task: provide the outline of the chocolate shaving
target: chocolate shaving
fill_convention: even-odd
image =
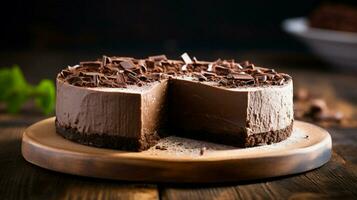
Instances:
[[[81,72],[79,73],[84,75],[91,76],[98,76],[103,75],[101,73],[97,72]]]
[[[219,65],[214,67],[214,71],[219,75],[227,75],[232,72],[231,69],[230,69],[226,67],[220,66]]]
[[[203,72],[203,75],[207,77],[214,77],[217,75],[215,73],[207,72]]]
[[[239,69],[243,69],[243,68],[240,64],[236,63],[235,62],[234,67],[235,67]]]
[[[62,78],[66,77],[71,74],[71,72],[67,70],[63,70],[60,72],[60,76],[62,76]]]
[[[255,68],[254,64],[250,64],[245,67],[247,69],[255,69]]]
[[[232,76],[234,79],[241,80],[250,80],[254,79],[251,75],[247,74],[232,74]]]
[[[123,73],[118,73],[117,76],[116,81],[119,83],[124,83],[125,82],[125,78]]]
[[[80,67],[80,65],[76,65],[72,67],[70,66],[68,66],[68,70],[71,71],[75,70],[76,68]]]
[[[191,59],[187,53],[185,53],[181,55],[182,58],[186,65],[187,64],[192,64],[193,63]]]
[[[146,61],[146,66],[149,68],[154,68],[155,66],[155,62],[150,60],[146,60],[145,63]]]
[[[144,72],[147,72],[148,71],[146,66],[143,64],[139,66],[142,68],[140,69]]]
[[[257,76],[257,79],[259,82],[263,82],[267,81],[267,76],[265,75],[260,75],[262,76]]]
[[[285,79],[283,78],[282,78],[278,81],[278,85],[282,85],[284,83]]]
[[[166,55],[158,55],[156,56],[152,56],[148,57],[148,59],[154,61],[158,61],[167,60],[167,59]]]
[[[131,69],[136,68],[136,65],[131,61],[123,61],[121,63],[120,61],[120,65],[124,68],[122,69]]]
[[[270,69],[256,66],[248,61],[238,63],[234,59],[226,60],[218,59],[214,62],[200,61],[193,57],[193,61],[187,53],[181,55],[183,61],[177,60],[170,60],[164,55],[151,56],[146,59],[136,59],[129,57],[109,57],[104,55],[96,61],[90,61],[82,62],[78,65],[62,70],[58,75],[59,78],[73,85],[87,87],[120,87],[124,88],[128,85],[136,85],[141,86],[148,83],[179,76],[182,77],[192,77],[192,81],[209,82],[217,83],[217,86],[232,88],[249,86],[250,87],[268,85],[282,85],[292,78],[288,75],[283,73],[277,73],[274,69]]]
[[[213,63],[210,63],[208,66],[207,72],[208,71],[210,72],[213,71]]]
[[[104,55],[103,54],[102,59],[103,66],[106,66],[108,61],[108,57]]]
[[[102,62],[98,61],[87,61],[85,62],[80,62],[80,67],[98,68],[102,67]]]
[[[199,81],[207,81],[208,79],[203,75],[201,74],[203,73],[199,73],[195,72],[193,73],[196,78],[198,78]]]
[[[244,61],[240,63],[243,67],[246,67],[250,65],[250,62],[248,61]]]
[[[125,74],[130,74],[134,76],[135,76],[138,74],[133,71],[129,69],[126,69],[123,71],[127,73]]]

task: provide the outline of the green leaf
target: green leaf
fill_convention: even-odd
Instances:
[[[54,84],[51,80],[45,79],[41,81],[38,86],[35,87],[35,93],[39,95],[36,95],[35,100],[36,105],[47,115],[51,114],[54,110],[55,104],[55,88]]]
[[[12,83],[14,87],[20,89],[24,89],[27,85],[27,83],[21,70],[17,65],[14,65],[11,69]]]
[[[41,81],[39,85],[35,87],[27,83],[27,82],[20,68],[15,64],[12,68],[4,68],[0,69],[0,101],[5,103],[7,106],[7,111],[11,113],[15,113],[19,111],[21,107],[30,97],[34,97],[36,105],[46,114],[50,114],[54,111],[55,101],[55,88],[54,83],[50,80],[45,80]]]
[[[11,68],[7,69],[3,69],[0,71],[1,87],[1,93],[0,100],[4,101],[7,105],[7,110],[11,113],[15,113],[19,111],[24,102],[28,99],[29,95],[27,84],[27,83],[19,67],[15,65]]]

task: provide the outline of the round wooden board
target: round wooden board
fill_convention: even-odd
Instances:
[[[159,149],[153,147],[145,152],[130,152],[90,147],[66,140],[56,133],[54,125],[55,118],[49,118],[31,126],[23,133],[22,148],[22,154],[27,161],[44,168],[60,172],[84,176],[123,180],[158,182],[193,182],[197,183],[220,182],[258,179],[300,173],[319,167],[328,162],[331,156],[331,138],[328,132],[316,126],[305,122],[295,121],[293,134],[285,141],[275,144],[249,148],[236,148],[228,146],[193,140],[176,137],[169,137],[161,140],[158,145],[168,147]],[[201,147],[206,147],[204,154],[200,155]]]

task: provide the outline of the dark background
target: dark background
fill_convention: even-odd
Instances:
[[[118,1],[114,0],[96,1],[74,1],[52,0],[23,1],[8,1],[2,6],[1,19],[3,40],[0,47],[2,51],[13,49],[21,49],[46,50],[50,49],[107,51],[121,49],[133,48],[137,49],[146,48],[161,51],[170,51],[180,49],[234,49],[291,49],[291,44],[295,50],[297,45],[281,32],[280,25],[281,21],[287,18],[307,15],[318,1],[309,0],[289,1],[284,0],[274,1],[260,1],[256,0],[242,1],[234,0],[204,1],[200,0],[192,1],[160,1],[156,0],[146,1]]]
[[[117,1],[113,0],[97,1],[38,0],[14,0],[2,2],[0,16],[1,24],[0,67],[19,64],[29,76],[30,82],[33,77],[54,77],[61,68],[78,63],[80,60],[93,59],[102,55],[119,55],[145,57],[150,55],[163,53],[177,59],[184,51],[201,59],[216,59],[217,57],[243,59],[248,59],[261,64],[277,63],[284,66],[284,59],[269,61],[268,55],[275,54],[279,55],[291,52],[299,55],[307,52],[305,47],[281,30],[281,21],[287,18],[302,16],[307,16],[320,1],[310,0],[288,1],[284,0],[274,1],[264,1],[252,0],[246,1],[230,0],[208,1],[160,1],[156,0],[144,1]]]

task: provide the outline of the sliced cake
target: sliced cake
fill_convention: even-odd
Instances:
[[[137,59],[126,57],[111,57],[103,56],[101,60],[82,62],[78,65],[62,70],[57,77],[56,129],[58,133],[68,139],[84,144],[93,146],[126,150],[140,151],[150,148],[162,137],[172,134],[240,147],[246,147],[274,143],[285,139],[291,134],[293,123],[293,86],[292,79],[288,74],[278,73],[272,69],[258,67],[249,62],[236,62],[232,60],[218,60],[210,62],[190,58],[187,54],[182,54],[182,60],[169,60],[163,55],[150,57],[146,59]]]

